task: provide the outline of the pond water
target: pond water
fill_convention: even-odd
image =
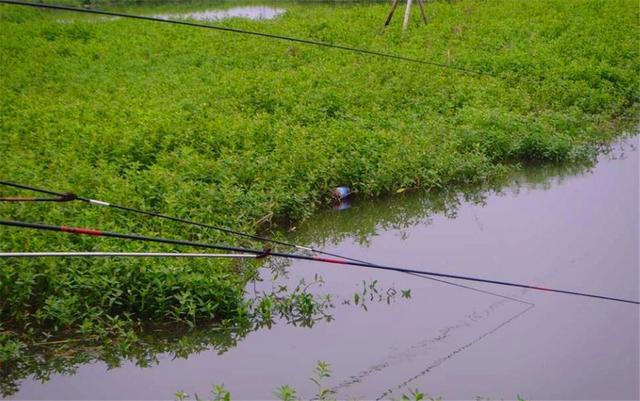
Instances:
[[[166,14],[154,15],[154,17],[164,19],[190,19],[200,21],[217,21],[232,18],[243,18],[253,20],[258,20],[273,19],[285,13],[285,9],[263,6],[246,6],[242,7],[237,7],[221,10],[208,10],[177,14]]]
[[[109,7],[103,8],[110,11],[130,13],[168,20],[192,20],[204,22],[214,22],[234,18],[239,18],[259,21],[264,20],[272,20],[286,13],[287,9],[280,7],[274,7],[252,2],[236,2],[234,6],[230,7],[230,3],[223,1],[211,1],[207,2],[195,1],[176,4],[159,4],[150,9],[146,6]],[[119,17],[109,17],[68,13],[65,18],[58,19],[58,22],[63,24],[76,22],[78,20],[96,22],[105,22],[122,19]],[[282,1],[280,5],[285,7],[293,3]]]
[[[519,394],[528,399],[583,400],[630,400],[639,398],[639,311],[638,306],[572,296],[464,283],[473,287],[523,299],[528,304],[400,273],[296,261],[287,267],[288,275],[275,281],[294,283],[321,273],[325,283],[314,291],[333,295],[332,322],[321,321],[309,329],[278,322],[271,328],[251,332],[224,346],[204,346],[196,352],[162,353],[146,369],[126,360],[111,370],[103,361],[79,365],[74,375],[54,374],[45,383],[27,377],[12,399],[171,399],[176,391],[208,395],[212,384],[224,384],[236,399],[272,399],[277,386],[290,383],[306,399],[314,396],[316,388],[309,378],[318,359],[331,364],[333,375],[324,382],[341,399],[396,399],[413,388],[446,399],[474,399],[478,396],[494,399],[513,399]],[[325,211],[298,228],[290,240],[318,246],[324,250],[380,263],[456,274],[486,277],[634,299],[639,299],[638,228],[639,201],[638,136],[621,141],[592,168],[575,166],[524,169],[504,189],[434,196],[410,194],[372,202],[355,202],[350,209],[339,212]],[[375,280],[381,296],[364,295],[366,310],[353,296]],[[263,270],[264,281],[248,287],[248,292],[267,290],[273,285],[270,270]],[[399,295],[410,288],[411,300]]]

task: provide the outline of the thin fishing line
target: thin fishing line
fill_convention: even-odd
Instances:
[[[521,288],[533,290],[566,294],[640,305],[638,301],[574,291],[541,287],[511,282],[468,276],[418,270],[416,269],[382,265],[375,265],[347,260],[273,252],[269,249],[261,250],[242,248],[225,245],[203,243],[184,240],[145,236],[137,234],[127,234],[103,231],[97,229],[50,225],[17,221],[0,220],[0,225],[15,227],[61,232],[102,237],[151,242],[221,250],[259,255],[264,257],[269,256],[345,265],[408,273],[414,273],[442,278],[454,279]]]
[[[89,9],[60,5],[27,2],[12,0],[0,0],[0,3],[22,6],[94,14],[142,20],[195,27],[255,36],[329,48],[398,60],[432,66],[440,68],[453,70],[469,74],[490,76],[495,77],[494,75],[488,73],[450,65],[388,53],[343,45],[287,36],[220,26],[146,16],[117,12],[93,9]]]
[[[375,401],[379,401],[387,399],[394,399],[390,396],[393,391],[402,389],[404,387],[408,386],[408,384],[425,375],[441,365],[445,362],[453,357],[457,354],[465,350],[491,335],[518,318],[531,310],[535,305],[531,305],[508,319],[489,331],[482,334],[468,343],[456,349],[447,355],[437,360],[429,365],[417,374],[405,380],[393,388],[388,389],[375,399]]]
[[[161,218],[180,223],[213,229],[230,234],[285,246],[352,261],[373,265],[373,263],[362,260],[341,255],[291,243],[245,233],[225,228],[178,218],[154,212],[146,211],[125,206],[118,205],[108,202],[95,200],[77,195],[73,193],[63,193],[4,181],[0,181],[0,185],[8,186],[56,196],[54,199],[76,200],[81,201],[95,205],[112,207],[124,211]],[[529,302],[495,293],[435,278],[414,273],[408,273],[417,277],[430,280],[495,296],[523,303],[530,304]],[[0,201],[4,200],[0,197]]]
[[[425,276],[421,274],[415,273],[406,273],[417,277],[422,278],[426,278],[434,281],[439,282],[469,290],[498,297],[513,301],[531,306],[535,306],[535,304],[524,300],[509,296],[501,294],[464,285],[434,278],[432,277]]]
[[[407,355],[415,356],[417,352],[415,348],[428,349],[434,344],[447,339],[455,330],[467,328],[470,324],[466,323],[458,324],[451,326],[445,326],[439,330],[439,334],[435,337],[423,340],[416,343],[403,351],[391,352],[380,362],[369,366],[355,375],[351,375],[330,389],[331,394],[335,395],[340,391],[363,381],[373,374],[379,374],[385,369],[391,368],[398,363],[398,359],[405,357]],[[498,325],[486,333],[491,334],[512,321],[517,317],[531,310],[536,305],[532,304]],[[477,341],[473,341],[457,348],[447,356],[436,359],[434,362],[438,366],[446,361],[456,354],[473,345]],[[493,312],[495,306],[502,302],[498,302],[490,305],[485,311],[485,318],[488,317],[487,313]],[[478,321],[470,319],[468,316],[466,317],[474,323]],[[379,399],[384,397],[383,394]],[[483,333],[480,337],[484,337]],[[474,310],[473,313],[478,313]],[[392,399],[387,396],[387,399]],[[389,389],[386,391],[393,391]],[[433,367],[437,366],[429,365]]]

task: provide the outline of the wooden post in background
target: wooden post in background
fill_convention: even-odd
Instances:
[[[412,2],[412,0],[407,0],[407,3],[405,11],[403,25],[402,27],[403,31],[406,31],[408,27],[410,15],[410,10]]]
[[[386,27],[388,26],[396,9],[399,2],[399,0],[393,0],[391,8],[384,25]]]
[[[406,8],[405,10],[403,22],[403,31],[406,31],[408,27],[410,18],[410,11],[413,0],[407,0]],[[389,25],[396,9],[397,9],[398,5],[401,0],[392,0],[391,7],[384,24],[385,29]],[[422,19],[426,26],[427,22],[426,7],[423,0],[416,0],[420,8]]]
[[[427,22],[427,18],[425,9],[424,0],[417,0],[417,1],[419,5],[423,21],[425,24],[426,26]]]

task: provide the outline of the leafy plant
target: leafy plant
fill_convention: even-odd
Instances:
[[[317,386],[317,394],[315,398],[319,400],[328,400],[332,390],[323,387],[322,383],[323,379],[331,377],[331,372],[330,365],[327,363],[322,361],[318,361],[316,366],[314,370],[314,376],[310,380],[314,382]]]

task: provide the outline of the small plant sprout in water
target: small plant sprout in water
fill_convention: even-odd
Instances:
[[[401,400],[404,401],[420,401],[424,400],[424,393],[423,393],[416,389],[412,390],[410,390],[409,394],[403,394]],[[440,401],[440,399],[436,400],[432,399],[430,400],[436,401]]]
[[[313,375],[310,379],[317,387],[317,394],[311,399],[321,401],[336,401],[331,390],[323,386],[323,380],[330,378],[332,373],[330,364],[323,361],[317,361],[316,366],[313,371]],[[278,400],[283,401],[294,401],[303,400],[304,398],[299,397],[297,390],[289,384],[285,384],[278,387],[274,393]],[[403,393],[400,399],[395,401],[443,401],[442,397],[432,397],[424,393],[417,389],[412,389],[408,393]],[[213,398],[207,401],[232,401],[232,394],[222,385],[214,385],[212,393]],[[182,391],[180,391],[175,394],[176,401],[184,401],[189,399],[189,395]],[[519,394],[516,401],[526,401]],[[194,396],[196,401],[200,401],[196,393]],[[483,397],[476,397],[477,401],[483,400]]]
[[[314,279],[308,283],[305,279],[300,279],[296,286],[291,290],[287,285],[274,283],[271,292],[258,292],[256,289],[253,298],[248,301],[253,314],[254,323],[261,327],[271,327],[277,319],[284,320],[288,323],[296,326],[311,327],[320,320],[332,321],[332,316],[327,312],[333,307],[331,295],[318,295],[311,292],[313,287],[321,287],[324,282],[321,276],[315,275]]]
[[[213,401],[230,401],[231,399],[231,395],[229,391],[224,388],[224,386],[220,385],[214,385],[213,388],[212,392],[214,396]]]
[[[282,385],[277,389],[276,394],[279,400],[284,401],[296,401],[297,399],[297,393],[295,389],[288,385]]]
[[[397,290],[392,286],[385,289],[384,288],[380,288],[378,280],[374,280],[370,282],[363,280],[362,283],[362,290],[353,294],[353,300],[344,300],[341,304],[350,305],[352,301],[355,306],[359,306],[366,311],[368,310],[367,303],[374,302],[390,304],[396,300]],[[411,298],[411,289],[406,290],[401,290],[402,298],[409,299]]]
[[[206,401],[231,401],[231,393],[222,385],[213,385],[212,391],[211,392],[213,397]],[[179,391],[175,393],[175,401],[185,401],[190,399],[189,394],[183,391]],[[196,394],[194,394],[195,401],[205,401]]]
[[[331,390],[322,386],[323,379],[331,377],[331,372],[330,365],[327,363],[322,361],[318,361],[316,366],[314,370],[314,377],[310,378],[317,386],[317,394],[315,398],[319,400],[328,400],[329,395],[331,394]]]

